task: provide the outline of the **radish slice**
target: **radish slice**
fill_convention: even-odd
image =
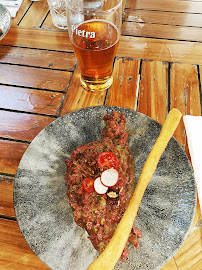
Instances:
[[[101,182],[101,180],[99,176],[94,182],[94,187],[95,191],[99,194],[105,194],[107,192],[108,188],[109,187],[104,186]]]
[[[101,182],[104,186],[109,187],[115,186],[117,183],[119,178],[119,174],[117,170],[113,168],[109,168],[111,169],[108,169],[102,172],[101,177]]]

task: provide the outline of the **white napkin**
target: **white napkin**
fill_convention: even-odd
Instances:
[[[10,13],[12,18],[16,17],[16,15],[23,1],[24,0],[0,0],[0,4],[4,5],[8,10]]]
[[[202,116],[193,116],[187,115],[183,117],[183,119],[186,131],[188,142],[189,150],[191,157],[192,164],[194,172],[195,179],[197,186],[199,201],[201,209],[202,209]]]

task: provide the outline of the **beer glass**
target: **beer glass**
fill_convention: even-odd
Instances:
[[[111,86],[113,80],[112,73],[114,60],[117,50],[119,41],[122,22],[122,0],[67,0],[67,20],[69,35],[81,70],[81,74],[80,78],[81,84],[85,89],[96,92],[104,90]]]

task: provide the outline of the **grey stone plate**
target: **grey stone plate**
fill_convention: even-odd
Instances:
[[[161,127],[157,122],[144,115],[125,108],[102,106],[104,107],[91,107],[72,112],[59,118],[49,125],[37,135],[28,148],[22,158],[17,172],[14,189],[14,201],[16,217],[21,231],[28,244],[38,257],[52,269],[69,270],[84,270],[98,255],[83,229],[76,225],[67,199],[65,182],[63,178],[66,170],[64,159],[70,156],[71,152],[79,145],[99,139],[104,123],[102,119],[105,114],[117,110],[124,113],[127,119],[127,130],[129,134],[129,143],[134,154],[136,166],[136,178],[138,179],[145,161],[153,145],[159,134]],[[145,193],[134,224],[141,229],[143,237],[140,241],[140,246],[137,250],[131,245],[129,258],[123,263],[119,261],[115,268],[120,270],[143,269],[158,269],[168,261],[177,251],[186,237],[194,216],[196,200],[196,189],[191,165],[185,153],[176,140],[172,138],[161,158],[157,168]]]
[[[11,17],[10,13],[6,7],[1,4],[0,5],[0,41],[5,36],[9,29],[11,24]]]

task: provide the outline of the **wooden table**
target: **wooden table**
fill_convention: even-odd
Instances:
[[[116,105],[136,110],[149,116],[162,124],[170,108],[177,107],[183,114],[202,115],[202,93],[201,89],[202,69],[202,1],[160,0],[129,0],[123,3],[125,8],[123,19],[122,34],[113,72],[114,82],[110,89],[103,92],[95,93],[88,92],[80,86],[79,77],[79,68],[68,37],[68,32],[57,29],[53,26],[46,0],[35,2],[24,0],[16,18],[12,19],[12,25],[7,35],[0,43],[0,188],[0,270],[14,270],[19,269],[26,270],[49,269],[44,263],[39,260],[27,245],[19,229],[15,216],[13,202],[13,187],[16,173],[20,160],[33,138],[46,126],[60,116],[67,113],[84,107],[98,105]],[[164,270],[202,270],[202,220],[198,201],[194,219],[187,238],[179,250],[169,262],[160,269]],[[184,126],[182,120],[174,135],[189,156]]]

